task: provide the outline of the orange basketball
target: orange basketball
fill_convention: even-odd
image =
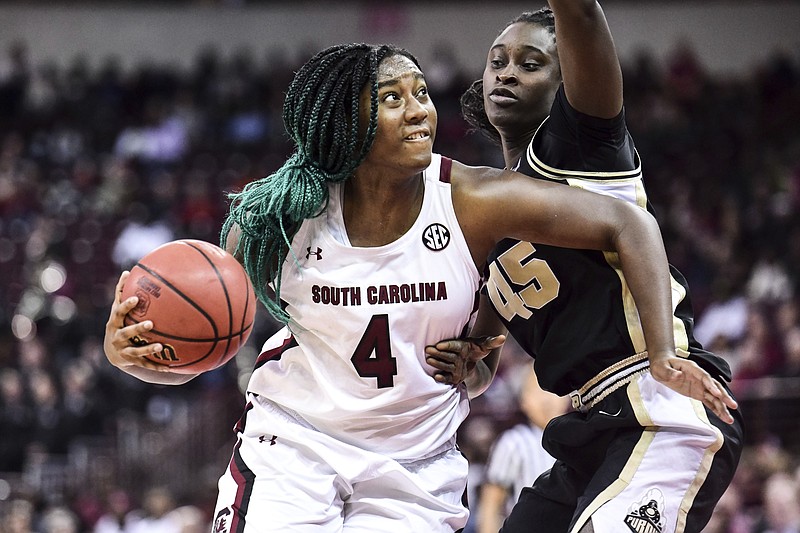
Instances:
[[[257,302],[252,285],[243,267],[233,256],[216,245],[203,241],[185,239],[166,243],[146,255],[132,268],[123,288],[122,300],[134,295],[139,298],[138,304],[125,318],[126,325],[150,319],[153,323],[153,329],[132,341],[136,346],[160,342],[164,348],[161,353],[148,356],[151,361],[169,367],[176,373],[193,374],[215,369],[229,361],[244,344],[252,331]]]

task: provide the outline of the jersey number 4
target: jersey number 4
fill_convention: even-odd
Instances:
[[[393,387],[393,376],[397,375],[397,365],[396,358],[392,356],[389,329],[388,315],[380,314],[372,317],[351,358],[352,363],[361,377],[377,378],[377,388]]]
[[[527,320],[532,314],[531,309],[539,309],[557,297],[560,289],[560,283],[546,261],[530,257],[537,250],[530,242],[519,242],[498,257],[490,266],[490,272],[487,287],[488,293],[494,307],[505,320],[510,322],[516,315]],[[509,282],[524,288],[518,292],[514,291]]]

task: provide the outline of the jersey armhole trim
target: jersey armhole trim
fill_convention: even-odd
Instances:
[[[441,160],[439,178],[439,182],[450,183],[451,179],[452,159],[442,155]]]

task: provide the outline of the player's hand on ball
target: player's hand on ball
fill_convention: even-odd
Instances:
[[[729,424],[735,422],[729,410],[738,408],[737,403],[720,383],[694,361],[673,355],[674,356],[656,357],[650,357],[650,371],[655,379],[673,390],[691,398],[702,401],[705,406],[711,410],[723,421]]]
[[[122,370],[132,367],[138,367],[161,372],[170,370],[169,368],[149,361],[145,356],[155,353],[159,353],[163,348],[159,343],[136,346],[131,341],[135,338],[139,338],[153,327],[152,321],[146,321],[128,326],[124,325],[125,316],[136,306],[138,299],[134,296],[121,302],[121,292],[129,273],[125,270],[120,277],[116,286],[114,300],[106,327],[104,341],[104,351],[109,362],[116,367]]]
[[[484,358],[493,350],[502,346],[506,338],[504,335],[472,337],[442,341],[433,346],[426,347],[426,362],[437,370],[433,376],[436,381],[456,385],[465,380],[471,371],[475,368],[476,362]]]

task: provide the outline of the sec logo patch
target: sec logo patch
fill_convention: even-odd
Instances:
[[[422,234],[422,242],[427,248],[433,251],[440,251],[446,248],[450,241],[450,232],[448,228],[441,224],[437,223],[433,223],[426,227]]]

